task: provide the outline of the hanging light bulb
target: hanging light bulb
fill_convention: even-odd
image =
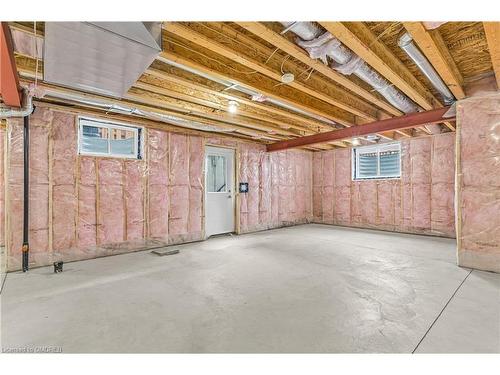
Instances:
[[[228,111],[231,113],[236,113],[238,109],[239,103],[235,101],[231,100],[228,103]]]
[[[360,138],[353,138],[352,141],[352,145],[355,146],[359,146],[361,143],[359,139]]]

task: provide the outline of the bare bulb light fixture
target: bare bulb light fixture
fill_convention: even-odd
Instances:
[[[353,138],[352,141],[352,145],[355,146],[359,146],[361,143],[359,139],[360,138]]]
[[[284,73],[281,77],[281,81],[282,83],[287,84],[293,82],[295,78],[293,73]]]
[[[235,101],[232,100],[228,102],[228,111],[231,113],[236,113],[238,109],[239,103]]]

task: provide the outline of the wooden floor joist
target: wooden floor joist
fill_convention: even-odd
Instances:
[[[321,22],[322,26],[333,35],[337,38],[383,76],[392,83],[413,101],[426,110],[435,108],[439,108],[443,106],[433,95],[385,45],[381,42],[377,38],[366,25],[361,22]],[[456,129],[449,121],[443,124],[453,131]]]
[[[172,33],[193,43],[195,43],[216,53],[232,60],[252,70],[260,73],[275,80],[280,84],[282,73],[273,70],[261,63],[236,52],[228,47],[212,40],[206,36],[177,23],[166,23],[164,29]],[[357,116],[370,120],[375,120],[374,116],[370,115],[351,105],[347,104],[343,101],[324,94],[316,89],[314,89],[298,81],[293,81],[287,85],[292,87],[322,101],[349,112]],[[345,91],[344,96],[351,95]]]
[[[237,22],[240,26],[251,32],[307,65],[324,75],[324,76],[341,85],[387,112],[397,116],[403,113],[392,106],[384,100],[379,98],[355,83],[342,74],[337,72],[320,61],[312,58],[301,48],[259,22]]]
[[[268,98],[283,102],[285,104],[307,113],[327,119],[335,121],[330,114],[303,104],[303,103],[279,96],[268,90],[259,87],[253,86],[235,79],[231,75],[211,69],[196,62],[174,53],[167,51],[163,51],[157,58],[157,60],[168,64],[172,62],[194,69],[215,78],[221,79],[237,86],[249,89],[253,91],[258,92]],[[346,123],[343,119],[337,123],[349,126],[354,124]],[[324,129],[329,128],[331,129],[331,126],[325,124]]]
[[[404,26],[418,46],[435,69],[453,94],[456,99],[462,99],[466,96],[463,87],[463,78],[448,50],[445,43],[437,30],[427,30],[421,22],[403,22]]]

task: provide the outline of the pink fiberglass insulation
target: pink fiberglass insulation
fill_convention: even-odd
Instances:
[[[269,156],[269,162],[270,182],[271,186],[269,191],[263,193],[270,194],[270,200],[271,198],[270,207],[270,218],[271,216],[270,224],[273,228],[279,225],[279,175],[278,170],[279,162],[278,164],[279,157],[279,153],[270,153]]]
[[[240,231],[244,232],[248,231],[248,193],[240,194]],[[243,144],[239,151],[239,169],[238,173],[239,177],[239,181],[244,182],[248,182],[248,160],[247,153]]]
[[[181,134],[170,134],[170,186],[187,186],[189,183],[189,136]]]
[[[49,250],[49,177],[49,137],[50,125],[53,119],[53,113],[46,111],[36,110],[31,117],[30,122],[30,158],[29,162],[30,168],[29,172],[30,192],[29,239],[30,247],[30,251],[34,253],[47,253]]]
[[[261,180],[259,190],[260,197],[259,198],[259,219],[261,223],[269,223],[271,226],[272,219],[272,215],[271,211],[272,207],[272,192],[271,169],[271,164],[270,154],[267,153],[259,155],[259,161],[260,169],[259,174]]]
[[[446,234],[455,232],[454,188],[455,160],[455,139],[451,137],[434,137],[432,153],[431,190],[431,229],[433,232]]]
[[[401,179],[365,180],[353,181],[351,173],[351,149],[340,149],[314,153],[313,190],[314,222],[417,233],[423,233],[454,237],[455,233],[453,221],[454,209],[453,205],[454,167],[454,133],[445,133],[436,136],[401,140],[402,161]]]
[[[162,243],[177,243],[203,239],[204,145],[210,144],[236,148],[239,162],[239,181],[250,183],[250,193],[240,195],[240,232],[247,232],[312,221],[312,152],[292,150],[268,154],[264,145],[225,138],[209,138],[149,129],[144,130],[144,160],[139,160],[77,155],[77,116],[62,111],[39,106],[31,117],[30,174],[30,266],[48,265],[55,260],[71,261],[135,250],[137,244],[158,240]],[[5,236],[8,255],[8,270],[17,270],[21,265],[23,194],[23,119],[8,119],[6,130],[9,158],[6,172],[0,169],[7,176],[6,199],[0,201],[0,214],[4,201],[9,201],[9,228]]]
[[[5,236],[8,255],[7,263],[7,268],[10,269],[12,264],[13,269],[19,269],[21,265],[21,255],[23,224],[23,151],[23,120],[18,118],[13,118],[8,120],[7,125],[7,148],[9,155],[6,172],[7,177],[6,202],[8,202],[8,211],[5,212],[8,219],[8,227]]]
[[[259,198],[261,194],[260,187],[260,180],[259,167],[260,163],[258,150],[253,149],[249,149],[245,151],[245,155],[248,159],[247,166],[247,175],[249,186],[253,186],[255,188],[250,190],[247,194],[247,206],[248,214],[247,223],[250,228],[259,228]]]
[[[341,225],[350,225],[351,200],[350,196],[351,190],[351,174],[350,149],[345,149],[343,150],[339,150],[334,153],[334,184],[335,188],[334,193],[334,222],[335,222]]]
[[[53,250],[64,250],[72,248],[76,246],[76,225],[77,195],[75,179],[76,165],[77,133],[74,115],[44,109],[40,109],[46,113],[52,113],[53,117],[51,123],[52,153],[52,203],[53,201],[52,214]]]
[[[4,194],[5,190],[5,179],[4,166],[5,150],[4,146],[5,138],[5,129],[0,126],[0,247],[5,247],[5,231],[4,233],[5,225],[5,198]],[[2,267],[2,274],[4,270]]]
[[[124,202],[123,179],[123,169],[122,160],[118,159],[100,159],[97,164],[98,168],[98,180],[99,202],[98,213],[97,244],[117,243],[125,240],[125,217]]]
[[[169,200],[168,189],[168,137],[169,133],[156,130],[148,130],[148,146],[146,151],[148,160],[148,166],[147,175],[148,181],[149,203],[148,209],[149,213],[148,218],[149,236],[155,238],[162,238],[166,239],[168,236],[168,223]]]
[[[204,175],[204,143],[202,138],[198,136],[189,136],[189,183],[190,189],[189,193],[188,230],[190,236],[189,240],[197,240],[202,239],[203,233],[203,197]]]
[[[358,181],[355,183],[360,185],[360,197],[362,200],[362,204],[360,204],[360,209],[361,221],[365,226],[372,227],[376,226],[377,200],[377,186],[376,181]]]
[[[457,172],[456,205],[458,209],[457,216],[458,261],[460,265],[490,271],[500,272],[500,176],[498,172],[500,164],[500,94],[473,98],[460,101],[457,106],[457,149],[459,153]]]
[[[178,243],[202,239],[202,208],[203,154],[203,143],[200,137],[172,133],[170,136],[170,176],[169,185],[170,198],[169,221],[169,241],[172,243]]]
[[[307,222],[312,220],[312,211],[311,198],[312,182],[310,177],[312,164],[312,153],[303,151],[284,151],[268,154],[263,145],[242,143],[240,147],[239,158],[239,181],[249,183],[249,192],[245,194],[240,194],[240,229],[242,233]]]
[[[323,176],[322,163],[322,158],[323,154],[320,152],[314,152],[313,155],[313,189],[312,193],[313,197],[313,220],[316,222],[322,222],[322,207],[323,209],[322,202]]]
[[[144,226],[145,222],[144,217],[144,169],[144,162],[137,160],[129,160],[123,162],[124,183],[123,190],[124,188],[125,210],[126,214],[125,233],[126,240],[134,240],[144,238]]]
[[[393,190],[394,182],[386,180],[377,183],[377,200],[376,198],[377,205],[376,220],[376,224],[381,226],[386,229],[393,229],[395,221],[395,210],[394,206],[395,202],[395,195]]]
[[[96,170],[97,160],[92,157],[86,157],[84,156],[80,158],[80,176],[78,198],[78,215],[77,220],[78,224],[77,229],[77,246],[81,248],[95,246],[97,242],[97,224],[96,201],[96,180],[97,182]]]

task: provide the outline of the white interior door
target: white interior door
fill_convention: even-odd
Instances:
[[[206,146],[205,169],[205,233],[206,237],[217,234],[235,232],[235,191],[234,168],[234,150],[231,149]]]

